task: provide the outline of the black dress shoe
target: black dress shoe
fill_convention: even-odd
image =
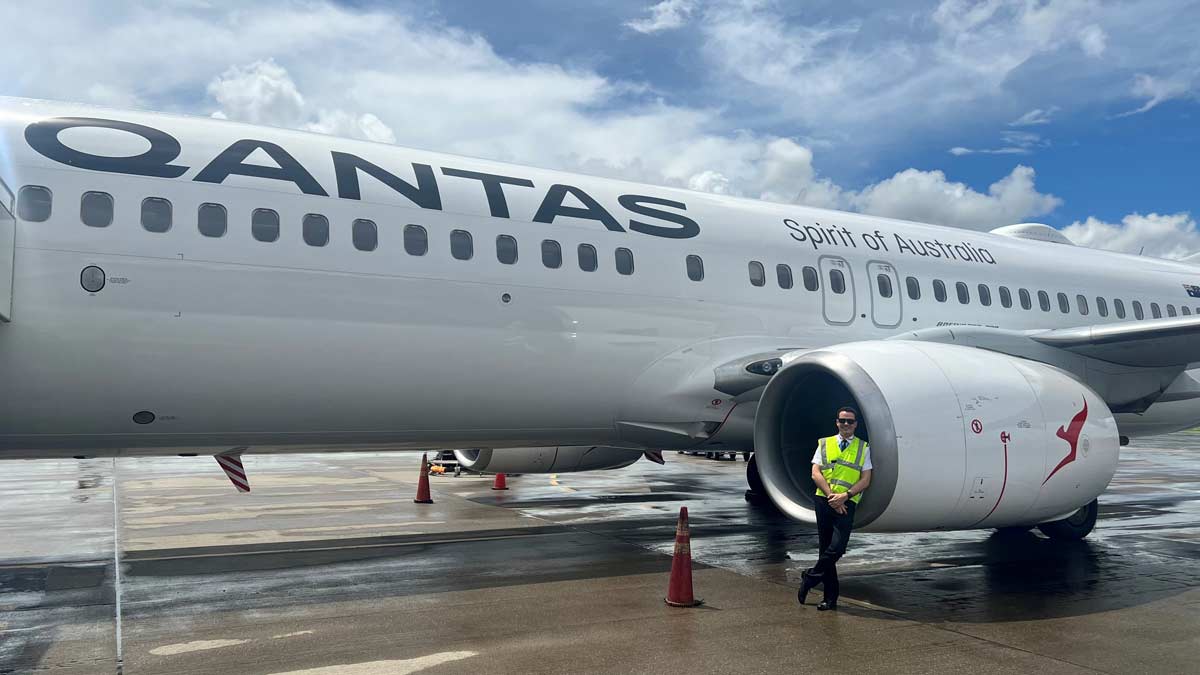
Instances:
[[[816,586],[817,582],[810,577],[807,573],[802,573],[802,583],[798,591],[797,597],[799,604],[804,605],[808,594],[811,589]]]
[[[831,603],[827,601],[822,601],[816,608],[820,611],[837,610],[837,606],[836,602]]]

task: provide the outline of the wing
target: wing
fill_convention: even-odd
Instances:
[[[1128,322],[1043,331],[1029,334],[1030,338],[1039,343],[1098,360],[1134,367],[1162,367],[1186,365],[1200,361],[1200,315],[1174,318]]]

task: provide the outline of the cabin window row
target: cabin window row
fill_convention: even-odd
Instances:
[[[791,266],[786,264],[777,264],[774,270],[776,283],[780,289],[792,289],[795,285],[795,278]],[[766,266],[759,261],[752,260],[748,264],[749,282],[756,287],[765,287],[768,279]],[[801,269],[801,281],[804,288],[809,291],[816,291],[820,288],[819,274],[816,268],[810,266],[806,266]],[[699,256],[691,255],[687,257],[687,270],[689,278],[694,281],[699,281],[703,279],[703,263]],[[844,275],[840,270],[830,270],[830,287],[833,292],[839,294],[847,292]]]
[[[109,193],[89,191],[82,194],[80,201],[80,219],[86,226],[101,228],[110,226],[114,218],[114,199]],[[50,218],[53,202],[50,190],[41,186],[24,186],[19,193],[18,211],[22,219],[31,222],[44,222]],[[141,202],[140,221],[143,228],[154,233],[167,233],[173,225],[173,204],[165,198],[149,197]],[[204,237],[222,238],[228,232],[228,212],[222,204],[204,203],[197,208],[197,229]],[[281,223],[279,214],[272,209],[259,208],[251,212],[251,235],[255,240],[266,243],[276,242],[280,237]],[[325,247],[330,241],[330,221],[325,215],[310,213],[302,217],[301,232],[304,243],[313,247]],[[355,219],[351,225],[351,238],[356,250],[373,251],[378,247],[378,225],[369,219]],[[409,224],[403,228],[403,246],[408,255],[423,256],[429,251],[428,231],[421,225]],[[474,242],[470,232],[456,228],[450,234],[450,249],[452,257],[458,260],[471,260],[474,256]],[[502,233],[496,237],[496,257],[502,264],[516,264],[518,257],[518,244],[515,237]],[[559,242],[547,239],[541,242],[541,258],[545,267],[555,269],[563,265],[563,253]],[[599,268],[599,257],[596,248],[589,244],[580,244],[577,249],[577,260],[580,270],[591,272]],[[614,250],[614,263],[619,274],[632,275],[634,271],[634,256],[630,249],[622,247]]]
[[[1037,306],[1044,312],[1050,312],[1056,304],[1060,313],[1067,314],[1071,312],[1071,299],[1067,293],[1057,292],[1053,300],[1047,291],[1037,290]],[[971,300],[971,290],[967,283],[957,281],[954,285],[955,296],[960,304],[969,304]],[[990,306],[994,303],[991,288],[986,284],[978,284],[975,290],[980,305]],[[947,302],[949,297],[946,282],[935,278],[932,283],[935,301]],[[918,278],[909,276],[905,279],[909,299],[917,300],[921,298],[921,287]],[[1030,291],[1020,287],[1017,291],[1017,300],[1023,310],[1033,310],[1033,298]],[[1178,311],[1173,303],[1165,303],[1166,317],[1193,315],[1192,307],[1180,305]],[[997,288],[1001,306],[1008,309],[1014,306],[1012,291],[1004,285]],[[1075,307],[1079,314],[1085,316],[1090,315],[1089,298],[1082,294],[1076,294],[1074,300]],[[1110,316],[1108,300],[1101,296],[1095,296],[1095,310],[1100,317]],[[878,275],[879,292],[882,297],[890,297],[891,278],[886,275]],[[1128,317],[1124,300],[1112,299],[1112,314],[1121,319]],[[1130,301],[1133,318],[1140,320],[1146,317],[1143,305],[1139,300]],[[1164,317],[1163,307],[1152,301],[1149,305],[1151,319]],[[1200,316],[1200,306],[1194,310]]]

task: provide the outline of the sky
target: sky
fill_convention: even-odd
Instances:
[[[5,74],[0,77],[0,95],[34,97],[218,117],[738,196],[847,210],[980,230],[1021,222],[1045,222],[1083,245],[1175,259],[1200,252],[1200,38],[1200,0],[806,0],[642,0],[490,2],[461,0],[163,0],[159,2],[8,0]]]

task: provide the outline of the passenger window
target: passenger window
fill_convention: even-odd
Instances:
[[[1018,294],[1021,307],[1025,310],[1031,310],[1032,304],[1030,294],[1027,289],[1020,288]]]
[[[1040,309],[1044,312],[1049,312],[1051,309],[1051,305],[1049,296],[1047,292],[1043,290],[1038,290],[1038,297]]]
[[[686,258],[686,269],[688,277],[693,281],[701,281],[704,277],[704,271],[703,262],[700,256],[696,255],[688,255]]]
[[[981,305],[986,306],[991,306],[991,297],[990,288],[984,284],[979,284],[977,288]]]
[[[278,213],[273,210],[260,208],[253,211],[251,221],[253,238],[258,241],[269,243],[277,241],[280,233],[280,221]]]
[[[330,236],[329,220],[324,215],[310,213],[305,215],[302,221],[302,237],[306,244],[315,247],[322,247],[328,244]]]
[[[1121,299],[1114,299],[1113,302],[1114,311],[1117,317],[1118,318],[1122,319],[1126,318],[1126,312],[1124,304]]]
[[[755,261],[751,261],[748,266],[750,282],[753,286],[760,287],[764,286],[766,282],[765,271],[762,263]]]
[[[1156,319],[1162,317],[1161,309],[1157,303],[1152,302],[1150,305],[1152,317]]]
[[[1065,293],[1060,292],[1056,294],[1056,295],[1060,312],[1066,314],[1070,312],[1070,308],[1068,298]]]
[[[542,261],[545,267],[553,269],[561,268],[562,262],[562,256],[560,244],[556,240],[542,240],[541,249]]]
[[[921,296],[921,290],[919,280],[914,277],[910,276],[906,278],[906,284],[908,297],[913,300],[918,300]]]
[[[1182,314],[1186,316],[1191,315],[1191,311],[1189,307],[1187,306],[1182,306],[1180,307]]]
[[[455,229],[450,234],[450,246],[452,257],[459,260],[470,260],[473,256],[473,241],[472,236],[468,231]]]
[[[634,256],[630,249],[621,247],[616,249],[615,254],[616,267],[619,274],[626,275],[632,275],[634,272]]]
[[[846,287],[844,275],[841,270],[831,269],[829,274],[830,278],[830,287],[834,294],[842,294],[846,292]]]
[[[1012,308],[1012,298],[1010,290],[1004,286],[999,286],[999,296],[1002,307],[1007,308]]]
[[[1177,315],[1176,310],[1173,304],[1166,304],[1167,317],[1176,317]]]
[[[1144,313],[1143,308],[1140,302],[1135,300],[1131,302],[1135,319],[1140,320],[1144,319]]]
[[[1077,294],[1076,303],[1078,310],[1080,314],[1085,316],[1089,314],[1089,310],[1086,297],[1081,294]]]
[[[223,205],[212,203],[205,203],[198,206],[197,217],[198,230],[203,236],[216,238],[223,237],[227,230],[227,211]]]
[[[806,266],[802,270],[803,281],[805,289],[809,291],[817,291],[819,287],[819,276],[817,271],[814,267]]]
[[[404,248],[408,254],[414,256],[422,256],[426,254],[428,250],[428,235],[426,230],[423,226],[412,224],[407,224],[403,230]],[[513,259],[515,262],[516,256],[516,248],[514,239],[513,244]]]
[[[20,189],[18,199],[18,214],[21,219],[31,222],[42,222],[48,220],[51,214],[52,206],[52,196],[49,189],[41,186],[28,185]]]
[[[947,292],[943,281],[939,279],[935,279],[933,282],[933,286],[935,294],[935,299],[939,302],[946,302],[947,298]]]
[[[1103,297],[1097,296],[1096,299],[1096,306],[1098,314],[1102,317],[1107,317],[1109,314],[1107,306],[1107,301]]]
[[[376,223],[370,220],[364,219],[355,219],[352,225],[352,239],[355,248],[361,251],[370,252],[376,249],[378,242],[378,233]]]
[[[499,235],[496,240],[496,247],[497,257],[500,262],[504,264],[515,264],[518,257],[518,248],[516,239],[509,235]]]
[[[961,304],[968,304],[970,301],[969,290],[967,286],[964,282],[956,282],[956,292],[958,300]]]
[[[113,222],[113,199],[111,195],[101,192],[88,191],[81,196],[81,221],[87,226],[100,228],[107,227]]]
[[[151,197],[143,200],[141,207],[141,223],[146,231],[158,233],[164,233],[171,229],[172,221],[172,207],[171,202],[163,198]]]
[[[777,282],[780,288],[785,289],[790,289],[794,286],[792,271],[789,265],[783,264],[778,264],[776,268],[777,274]]]
[[[596,250],[591,244],[580,244],[578,247],[578,260],[581,271],[592,272],[598,268],[598,255]]]
[[[877,274],[877,285],[880,297],[883,298],[890,298],[893,294],[893,285],[890,276],[886,274]]]

